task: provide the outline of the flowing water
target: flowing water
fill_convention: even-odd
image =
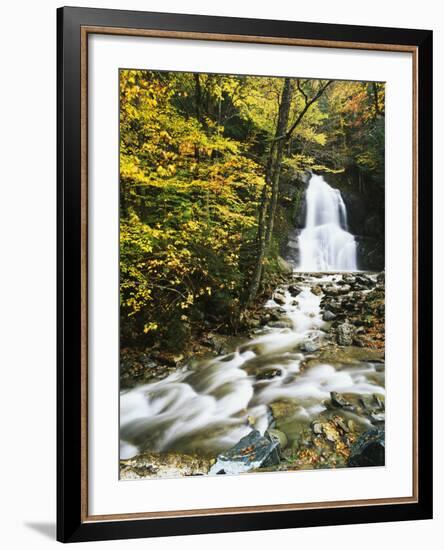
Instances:
[[[354,236],[348,232],[346,208],[339,190],[333,188],[326,182],[322,176],[312,175],[309,184],[306,194],[306,224],[299,237],[300,264],[298,270],[305,272],[334,271],[357,271],[356,244]]]
[[[314,285],[328,281],[333,284],[343,275],[325,275],[322,279],[306,275],[299,295],[295,298],[285,289],[285,303],[279,305],[272,298],[265,306],[271,310],[278,310],[288,324],[288,329],[265,325],[254,338],[248,340],[233,353],[206,360],[193,369],[186,367],[162,380],[140,386],[121,393],[121,458],[128,458],[142,451],[162,451],[173,450],[212,456],[233,446],[254,427],[263,434],[270,422],[269,404],[291,399],[296,404],[287,422],[286,435],[291,441],[302,425],[307,425],[323,411],[331,391],[363,395],[376,393],[384,394],[384,376],[371,361],[348,365],[337,365],[320,362],[302,370],[301,363],[311,355],[304,351],[307,342],[321,342],[325,335],[322,329],[324,325],[320,311],[320,297],[311,292]],[[354,418],[358,422],[371,425],[366,418]]]

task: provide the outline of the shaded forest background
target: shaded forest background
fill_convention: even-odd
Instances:
[[[235,333],[241,330],[248,310],[257,306],[286,273],[288,266],[281,258],[290,229],[303,223],[303,196],[309,170],[321,174],[334,186],[340,188],[350,213],[350,229],[361,241],[363,263],[374,254],[380,264],[384,254],[384,85],[379,83],[208,74],[156,72],[141,70],[121,70],[120,75],[120,284],[122,345],[159,346],[176,351],[185,348],[193,337],[209,330]]]

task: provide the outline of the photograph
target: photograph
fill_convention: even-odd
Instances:
[[[132,68],[119,68],[119,226],[120,452],[119,477],[121,481],[255,473],[287,472],[294,475],[300,470],[385,467],[385,82],[296,77],[161,71]]]

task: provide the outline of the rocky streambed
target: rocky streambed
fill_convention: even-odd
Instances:
[[[175,356],[169,361],[156,361],[151,357],[137,360],[137,376],[131,376],[131,366],[125,370],[127,381],[121,393],[121,479],[130,479],[190,475],[237,474],[250,471],[267,471],[360,466],[376,466],[384,464],[385,384],[384,343],[384,273],[304,273],[294,272],[286,284],[277,288],[268,302],[246,320],[249,332],[244,337],[230,341],[222,335],[210,335],[218,347],[216,355],[190,361]]]

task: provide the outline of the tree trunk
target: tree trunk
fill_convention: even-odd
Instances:
[[[265,241],[266,248],[270,244],[273,231],[277,203],[279,192],[279,183],[283,153],[286,144],[285,140],[279,140],[276,146],[275,159],[273,163],[273,169],[271,175],[271,188],[272,186],[271,200],[269,206],[268,222]],[[284,85],[279,112],[278,123],[276,133],[277,136],[284,135],[286,131],[288,123],[291,99],[291,82],[289,78],[285,78]]]
[[[249,291],[247,303],[250,303],[256,296],[262,279],[264,258],[267,246],[273,227],[273,221],[269,216],[274,216],[276,208],[278,191],[278,186],[283,150],[285,146],[285,140],[278,140],[274,139],[271,145],[267,165],[265,183],[262,192],[259,216],[258,227],[257,245],[258,249],[255,266]],[[284,85],[279,109],[278,120],[275,134],[275,138],[284,135],[287,127],[291,98],[291,82],[289,78],[285,78]],[[271,201],[269,197],[269,190],[271,187]]]

